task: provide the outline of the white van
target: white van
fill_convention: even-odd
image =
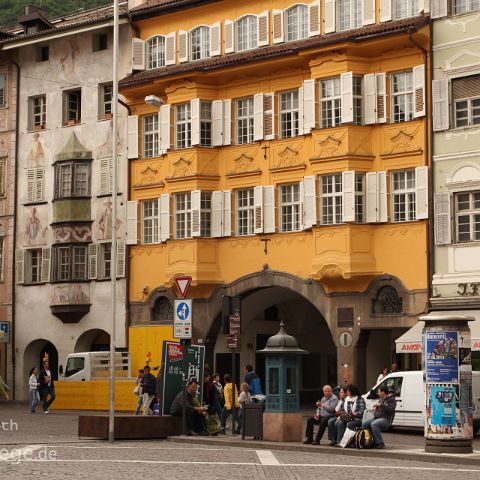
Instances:
[[[65,372],[61,372],[61,379],[65,381],[87,381],[104,379],[108,379],[110,375],[110,356],[109,352],[81,352],[79,353],[69,354],[67,357]],[[130,352],[115,352],[115,378],[130,378]]]
[[[395,416],[392,425],[394,426],[415,427],[424,428],[425,408],[425,397],[423,377],[423,371],[404,371],[389,374],[379,383],[372,388],[369,393],[362,395],[366,402],[367,409],[372,409],[374,404],[378,403],[378,388],[385,386],[391,391],[395,392],[396,404]],[[474,370],[472,377],[472,397],[474,424],[474,431],[476,432],[480,426],[480,372]]]

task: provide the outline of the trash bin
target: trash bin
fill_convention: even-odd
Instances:
[[[254,437],[254,439],[263,439],[263,403],[251,403],[243,405],[242,430],[242,439],[245,439],[246,436],[250,437]]]

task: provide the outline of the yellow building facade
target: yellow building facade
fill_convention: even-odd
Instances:
[[[192,275],[194,340],[205,344],[207,368],[224,373],[230,369],[226,338],[221,329],[222,296],[239,296],[242,303],[242,331],[239,351],[241,364],[252,363],[263,377],[264,360],[256,353],[277,330],[280,319],[310,354],[302,360],[301,398],[317,397],[322,384],[358,382],[362,388],[371,387],[382,367],[394,363],[395,339],[412,326],[426,309],[428,274],[428,105],[429,39],[428,12],[402,11],[395,2],[324,1],[296,5],[292,0],[190,2],[188,7],[172,2],[147,2],[130,11],[138,36],[132,40],[133,72],[119,83],[130,110],[128,140],[130,164],[130,200],[127,205],[127,237],[130,265],[129,293],[130,331],[143,328],[142,341],[131,348],[154,353],[161,346],[148,341],[148,329],[163,329],[172,323],[175,275]],[[417,368],[415,357],[403,356],[401,368]]]

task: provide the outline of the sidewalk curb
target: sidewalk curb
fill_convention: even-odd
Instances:
[[[246,448],[259,450],[262,449],[308,453],[316,454],[315,453],[366,458],[374,458],[404,460],[422,462],[440,464],[446,464],[470,466],[476,466],[480,467],[480,453],[455,455],[451,454],[434,454],[422,452],[413,452],[402,450],[385,448],[384,450],[360,450],[349,448],[345,449],[322,446],[305,446],[300,444],[282,443],[262,441],[254,441],[237,439],[221,440],[205,437],[200,438],[196,437],[168,437],[167,441],[175,443],[179,443],[195,445],[205,445],[216,446],[220,448],[225,447]]]

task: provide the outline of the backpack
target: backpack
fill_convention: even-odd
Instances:
[[[262,392],[260,379],[257,375],[257,377],[253,378],[249,386],[250,393],[252,396],[262,394]]]
[[[357,449],[368,449],[374,447],[374,441],[372,432],[367,428],[361,428],[356,431],[354,438],[354,444]]]

